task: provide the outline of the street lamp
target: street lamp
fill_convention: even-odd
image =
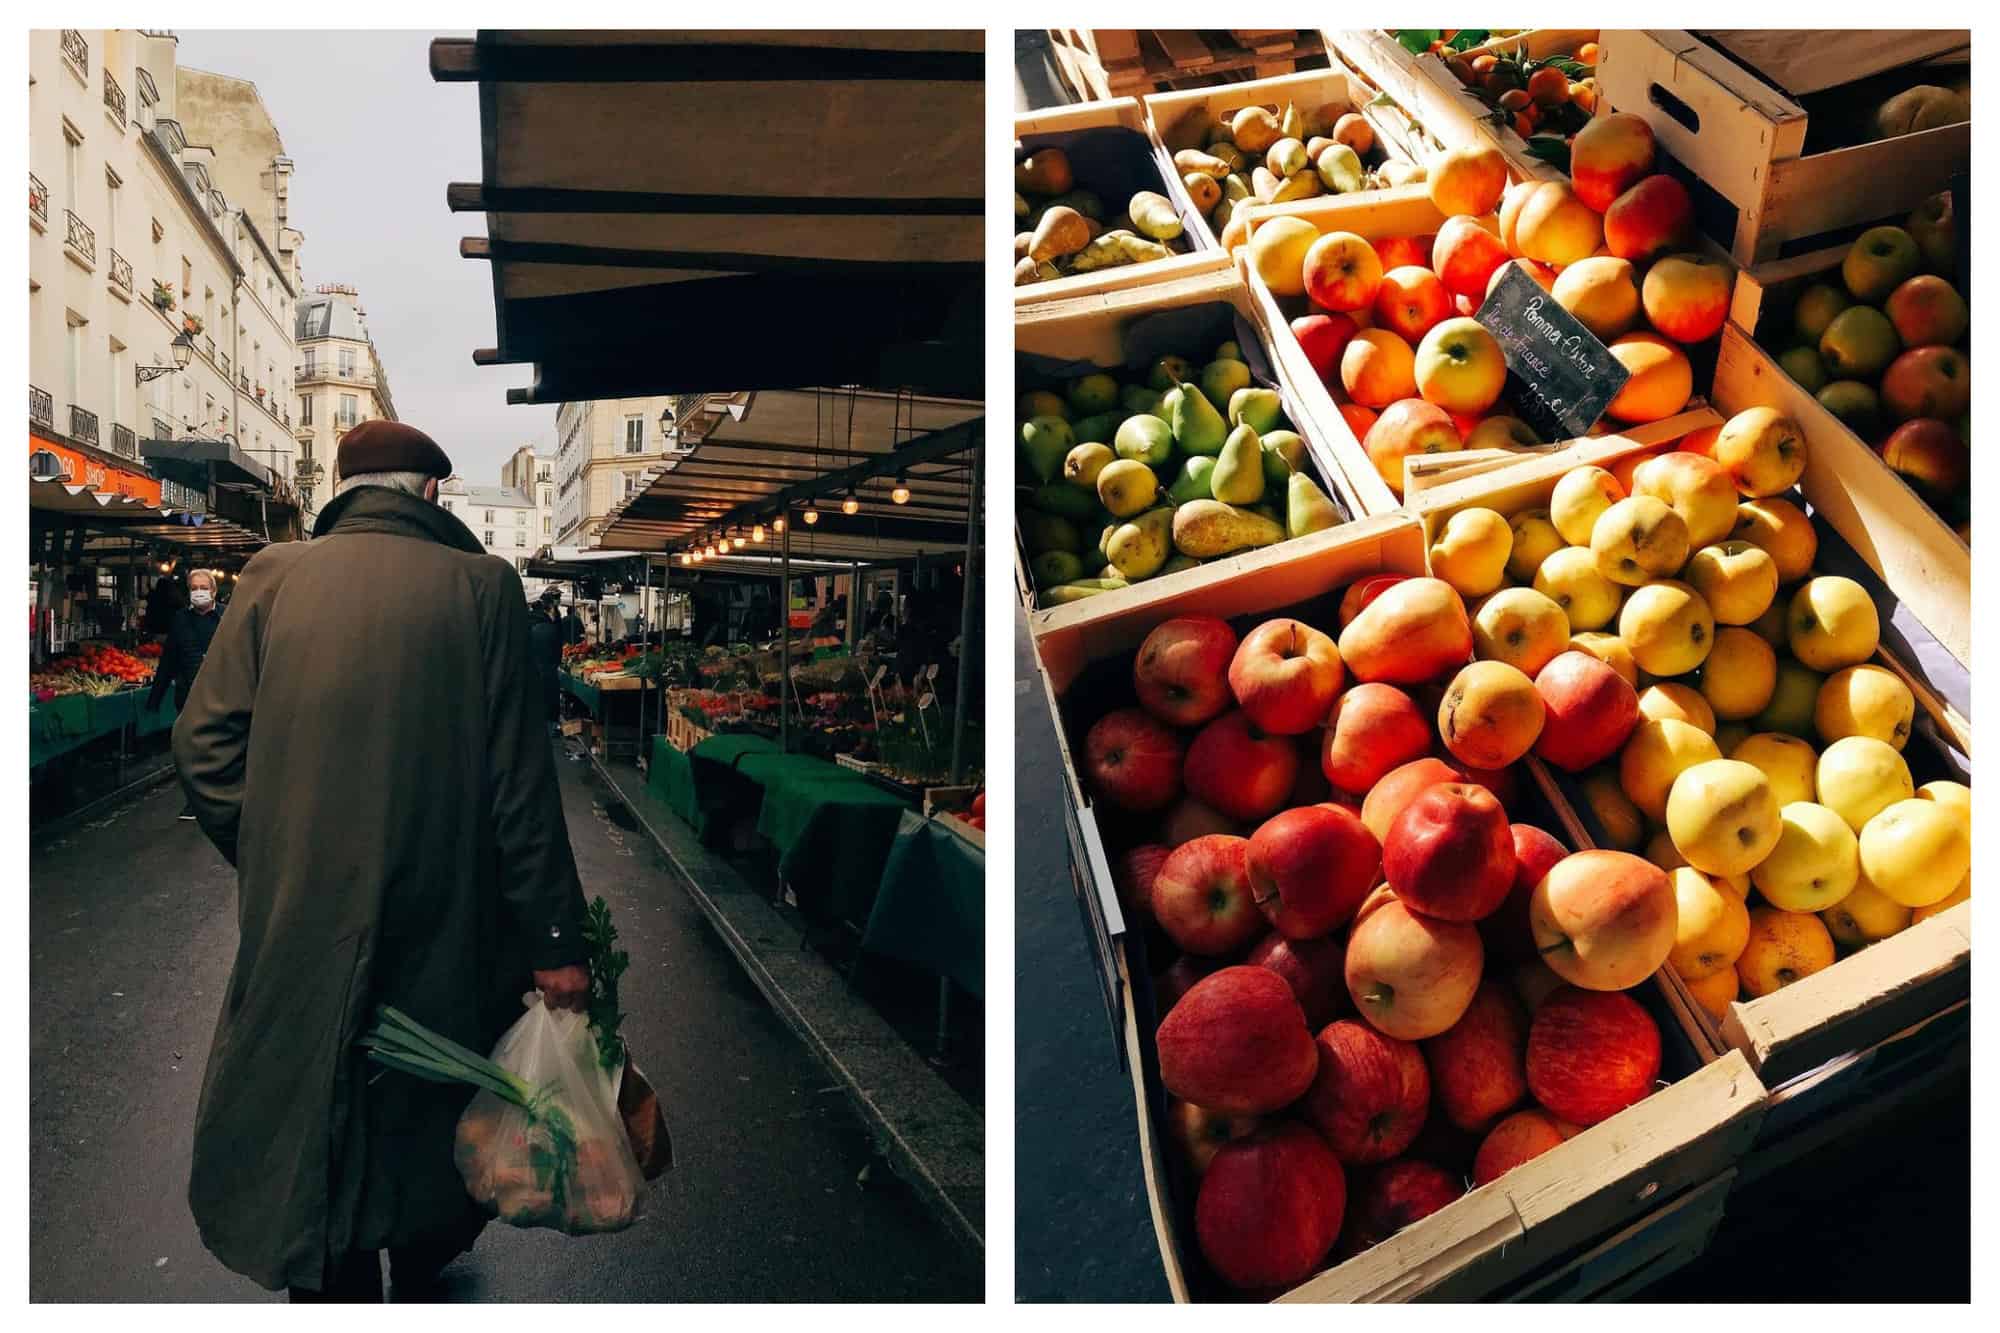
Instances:
[[[143,384],[163,375],[174,374],[184,370],[190,362],[193,350],[193,335],[185,329],[172,340],[168,348],[174,364],[135,366],[136,383]]]

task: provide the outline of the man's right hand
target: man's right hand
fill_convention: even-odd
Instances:
[[[553,1009],[584,1009],[588,998],[590,981],[588,969],[581,965],[572,965],[547,971],[537,970],[531,973],[535,986],[541,993],[547,1006]]]

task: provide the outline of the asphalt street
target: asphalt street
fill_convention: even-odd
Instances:
[[[614,823],[587,765],[559,762],[565,811],[586,894],[606,898],[633,962],[622,983],[626,1037],[662,1098],[677,1150],[675,1170],[652,1187],[646,1218],[619,1235],[574,1239],[494,1225],[446,1272],[452,1301],[978,1301],[983,1285],[980,1261],[954,1243],[883,1166],[838,1085],[778,1020],[640,835]],[[234,876],[193,825],[176,822],[180,792],[169,785],[35,848],[30,865],[32,981],[37,1004],[31,1025],[30,1298],[39,1301],[282,1301],[224,1268],[203,1249],[185,1202],[195,1100],[236,937]]]

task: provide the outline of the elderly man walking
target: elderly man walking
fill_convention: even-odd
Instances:
[[[177,769],[202,828],[238,873],[239,944],[202,1083],[189,1200],[206,1246],[231,1269],[299,1301],[381,1301],[380,1251],[387,1249],[396,1297],[421,1297],[441,1267],[472,1244],[484,1222],[453,1164],[454,1128],[471,1092],[371,1066],[355,1042],[383,1003],[476,1050],[485,1051],[521,1012],[521,997],[532,985],[553,1005],[580,1007],[588,994],[582,901],[529,650],[528,608],[518,574],[434,501],[451,462],[431,438],[404,424],[373,419],[350,430],[337,445],[335,496],[319,514],[312,541],[270,545],[246,566],[173,734]]]

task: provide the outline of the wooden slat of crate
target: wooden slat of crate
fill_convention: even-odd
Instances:
[[[1383,30],[1327,30],[1324,34],[1329,50],[1337,50],[1341,58],[1397,103],[1404,113],[1417,122],[1423,133],[1448,148],[1487,141],[1480,121],[1481,105],[1457,91],[1456,80],[1439,64],[1440,73],[1453,84],[1450,90],[1419,68],[1416,58]]]
[[[1808,443],[1808,464],[1800,486],[1811,503],[1944,647],[1969,668],[1972,648],[1971,561],[1969,546],[1865,443],[1779,367],[1775,359],[1732,321],[1723,332],[1712,396],[1719,410],[1731,415],[1754,406],[1771,406],[1797,423]]]

